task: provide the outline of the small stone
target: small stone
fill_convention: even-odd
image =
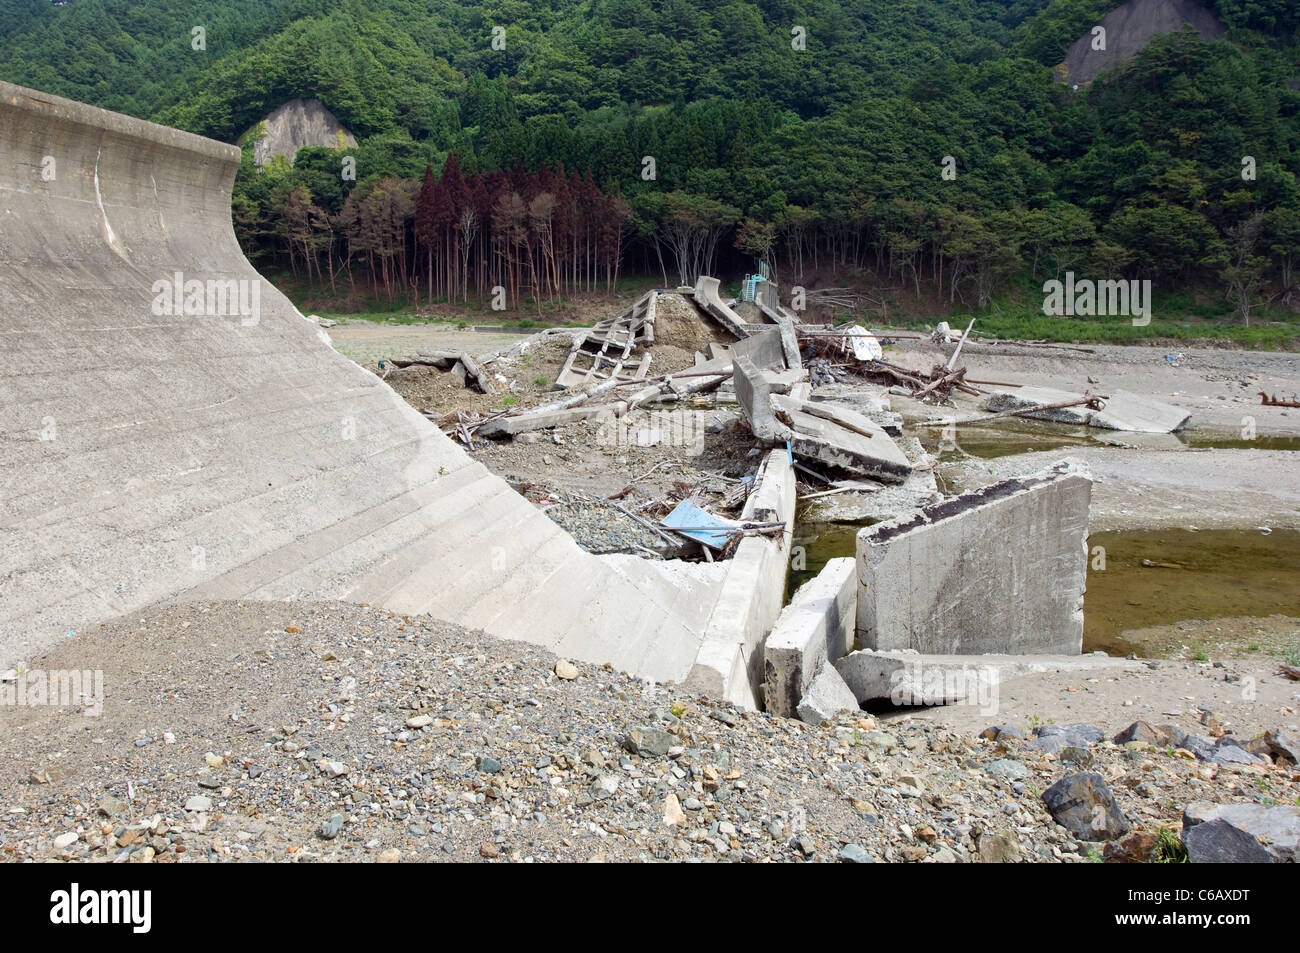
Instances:
[[[221,768],[224,764],[224,758],[213,753],[210,752],[204,755],[204,759],[207,765],[212,768]]]
[[[53,846],[55,850],[62,851],[68,848],[78,840],[79,835],[75,832],[67,832],[56,836],[53,840]]]
[[[1024,741],[1024,736],[1021,732],[1010,726],[1002,725],[995,725],[985,729],[980,733],[979,737],[992,741],[1012,741]]]
[[[839,851],[838,856],[839,862],[859,864],[874,863],[873,859],[864,848],[856,844],[847,844]]]
[[[379,855],[377,862],[387,864],[400,863],[402,859],[402,852],[396,848],[388,848]]]
[[[405,727],[412,729],[420,729],[431,725],[433,721],[432,717],[428,715],[420,715],[409,718],[405,721]]]
[[[920,797],[926,789],[924,782],[919,778],[913,775],[904,775],[897,778],[897,783],[900,793],[905,796],[914,797]]]
[[[1013,834],[1003,833],[984,833],[979,837],[978,846],[979,861],[986,863],[1013,863],[1019,860],[1021,855],[1019,843]]]
[[[1119,840],[1107,843],[1103,852],[1103,861],[1110,863],[1147,863],[1156,850],[1157,839],[1154,834],[1144,831],[1136,831]]]
[[[688,797],[682,802],[682,806],[689,811],[700,811],[703,807],[702,802],[696,798],[692,797]]]
[[[1072,764],[1083,767],[1087,767],[1093,764],[1095,759],[1092,753],[1086,748],[1074,746],[1067,746],[1062,748],[1059,754],[1059,759],[1064,763]]]
[[[481,772],[491,774],[499,773],[502,767],[501,762],[494,758],[487,756],[480,756],[476,762],[476,768]]]
[[[573,680],[578,678],[580,672],[577,666],[568,660],[562,659],[555,664],[554,671],[557,677],[564,680]]]
[[[988,774],[994,777],[1012,780],[1019,780],[1028,777],[1030,773],[1029,769],[1022,762],[1011,759],[1000,759],[990,764],[986,770]]]
[[[630,752],[642,757],[660,757],[666,755],[678,740],[677,736],[661,729],[650,727],[638,727],[630,730],[623,740],[623,747]]]
[[[295,625],[288,625],[284,628],[286,633],[295,634],[302,634],[302,629]]]
[[[320,825],[319,834],[322,839],[329,840],[335,839],[343,829],[345,822],[344,815],[336,813],[332,815]]]
[[[176,743],[176,737],[174,733],[170,732],[164,732],[163,736],[162,736],[164,744],[171,745]]]
[[[666,826],[680,826],[686,824],[686,816],[676,795],[671,793],[665,798],[663,810],[663,821]]]
[[[325,761],[320,764],[320,769],[323,774],[330,778],[335,778],[347,775],[350,771],[343,763],[336,761]]]
[[[102,799],[97,803],[97,812],[105,817],[114,817],[125,814],[129,811],[129,807],[127,803],[114,797],[110,796]]]
[[[198,813],[206,813],[211,811],[213,802],[210,797],[202,795],[194,795],[187,799],[184,806],[185,812]]]
[[[499,852],[496,846],[488,841],[480,845],[480,856],[487,859],[494,859],[499,856]]]

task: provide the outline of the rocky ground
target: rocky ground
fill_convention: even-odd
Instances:
[[[1048,797],[1066,826],[1055,821],[1042,797],[1049,789],[1099,799],[1115,834],[1130,833],[1111,855],[1174,856],[1182,812],[1194,800],[1276,806],[1300,800],[1300,773],[1284,758],[1223,759],[1224,743],[1296,722],[1297,686],[1233,660],[1221,668],[1174,663],[1060,693],[1094,702],[1075,711],[1026,705],[1009,682],[996,714],[956,707],[882,719],[850,712],[818,727],[728,706],[591,665],[573,664],[526,644],[499,642],[444,624],[343,604],[227,603],[160,607],[105,624],[32,662],[32,669],[103,668],[106,698],[98,719],[69,708],[0,708],[0,857],[11,861],[182,862],[249,860],[702,861],[1084,862],[1101,859],[1106,845],[1078,823],[1078,799]],[[1172,726],[1127,746],[1105,740],[1148,713],[1156,679],[1190,685],[1177,709],[1149,716]],[[1196,706],[1216,686],[1237,694],[1231,710],[1217,697],[1207,715]],[[1097,726],[1066,729],[1042,719],[1052,712]],[[995,741],[979,735],[994,724],[1006,726]]]

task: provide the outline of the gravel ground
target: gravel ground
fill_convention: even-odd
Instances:
[[[105,862],[490,860],[919,861],[1025,860],[1078,862],[1098,857],[1101,845],[1081,843],[1050,819],[1038,794],[1077,767],[1016,741],[990,742],[975,736],[982,717],[954,729],[921,717],[877,720],[860,712],[817,727],[733,708],[594,666],[568,663],[527,644],[497,642],[449,625],[343,604],[224,603],[158,607],[84,632],[31,664],[31,669],[102,668],[106,693],[102,717],[51,707],[0,708],[0,857],[12,861],[62,859]],[[1189,800],[1296,802],[1300,773],[1283,764],[1217,766],[1161,749],[1102,742],[1072,756],[1107,780],[1121,809],[1140,831],[1176,826]],[[1234,711],[1235,729],[1295,719],[1294,699],[1281,706],[1272,694],[1248,715]],[[1116,700],[1101,728],[1110,736],[1133,720]],[[995,721],[1029,727],[1010,697]],[[1142,686],[1116,680],[1115,699]],[[1234,661],[1210,674],[1241,676]],[[1110,681],[1089,686],[1099,699]]]

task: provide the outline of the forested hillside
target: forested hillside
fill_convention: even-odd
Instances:
[[[513,303],[537,308],[567,292],[612,283],[622,267],[676,284],[706,268],[734,274],[764,256],[783,282],[851,284],[937,309],[981,308],[1069,269],[1101,277],[1152,278],[1159,293],[1196,286],[1246,321],[1268,300],[1275,312],[1292,304],[1293,263],[1300,254],[1300,93],[1296,89],[1300,6],[1289,0],[1206,0],[1229,33],[1207,44],[1190,31],[1158,37],[1136,60],[1076,92],[1053,78],[1066,48],[1118,2],[1099,0],[766,0],[708,5],[688,0],[225,0],[67,0],[9,0],[0,11],[0,78],[235,142],[290,97],[318,97],[359,138],[354,150],[304,149],[295,163],[256,171],[247,148],[233,209],[241,241],[263,267],[290,267],[321,294],[462,300],[504,285]]]

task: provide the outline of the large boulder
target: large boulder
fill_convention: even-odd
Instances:
[[[1046,790],[1041,797],[1053,819],[1067,829],[1079,840],[1092,841],[1112,840],[1129,832],[1131,826],[1116,802],[1112,793],[1100,775],[1092,772],[1081,772],[1064,777]]]
[[[1183,819],[1183,837],[1185,844],[1194,828],[1215,821],[1222,821],[1244,832],[1254,838],[1276,862],[1295,862],[1300,860],[1300,806],[1288,805],[1269,805],[1250,803],[1220,804],[1209,802],[1193,802],[1185,808]],[[1206,857],[1216,850],[1241,852],[1241,848],[1231,846],[1241,842],[1240,838],[1218,832],[1212,835],[1203,835],[1206,839],[1200,842]]]

